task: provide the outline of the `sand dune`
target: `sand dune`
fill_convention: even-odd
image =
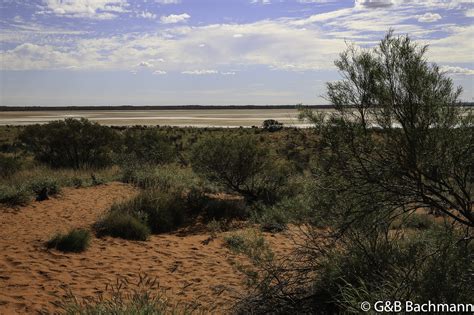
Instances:
[[[69,289],[80,297],[92,296],[103,291],[107,282],[114,282],[118,276],[126,277],[133,281],[139,273],[157,277],[162,287],[168,289],[167,295],[174,302],[192,303],[224,313],[232,302],[234,297],[246,291],[243,285],[244,277],[233,266],[232,261],[239,258],[224,247],[221,237],[206,244],[201,243],[210,236],[206,231],[189,233],[181,231],[176,233],[152,236],[148,242],[136,242],[110,238],[98,239],[94,237],[91,246],[86,252],[78,254],[64,254],[60,252],[45,250],[44,244],[55,232],[67,230],[74,227],[89,227],[115,201],[132,196],[135,192],[135,188],[119,183],[112,183],[92,188],[64,189],[61,197],[41,202],[35,202],[30,205],[14,210],[0,209],[0,314],[28,314],[40,312],[51,313],[57,310],[53,303]],[[282,240],[283,235],[276,235],[270,243],[285,244],[279,249],[284,251],[292,246]]]

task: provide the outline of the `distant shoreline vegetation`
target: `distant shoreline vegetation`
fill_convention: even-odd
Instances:
[[[42,106],[0,106],[0,111],[59,111],[72,110],[70,111],[78,110],[95,110],[99,111],[104,110],[201,110],[199,109],[206,110],[211,109],[215,110],[224,109],[296,109],[301,108],[324,109],[332,109],[335,107],[331,105],[169,105],[143,106],[121,105],[119,106]]]
[[[108,106],[28,106],[0,106],[0,112],[3,111],[77,111],[86,110],[90,111],[125,110],[207,110],[211,109],[216,110],[239,109],[297,109],[301,108],[318,109],[334,109],[334,105],[304,105],[298,104],[296,105],[170,105],[136,106],[130,105]],[[459,106],[466,107],[474,107],[474,102],[461,102]]]

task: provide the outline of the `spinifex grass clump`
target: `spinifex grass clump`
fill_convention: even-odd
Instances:
[[[16,187],[0,185],[0,203],[9,206],[16,206],[23,205],[27,204],[30,200],[30,194],[28,190],[23,187]]]
[[[91,236],[89,231],[84,229],[74,229],[66,234],[57,234],[46,243],[47,248],[54,248],[61,251],[66,252],[81,252],[85,251],[88,247],[90,243]]]
[[[38,178],[40,179],[35,179],[29,183],[28,187],[34,194],[37,201],[41,201],[49,199],[49,196],[57,195],[60,191],[60,187],[58,183],[55,179],[49,178]]]
[[[88,314],[147,315],[176,314],[192,314],[192,310],[174,305],[170,303],[164,294],[164,290],[160,288],[158,281],[146,275],[139,275],[138,280],[133,282],[123,278],[117,279],[115,283],[106,285],[105,292],[92,298],[82,299],[77,298],[70,290],[63,299],[55,304],[66,314]]]
[[[98,236],[107,235],[133,240],[139,240],[143,241],[147,239],[150,233],[161,233],[173,231],[183,224],[187,206],[187,199],[181,193],[163,192],[152,190],[145,190],[130,200],[120,203],[114,204],[104,218],[100,220],[94,225]]]
[[[106,216],[96,223],[95,227],[97,232],[97,236],[103,236],[108,235],[113,237],[117,237],[129,240],[134,240],[143,241],[147,240],[150,234],[150,228],[146,225],[146,221],[140,219],[126,212],[120,211],[110,211]]]

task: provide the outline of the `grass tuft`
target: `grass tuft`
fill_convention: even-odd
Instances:
[[[103,219],[96,223],[95,227],[97,232],[97,236],[103,236],[107,235],[109,236],[121,238],[129,240],[146,241],[151,233],[150,228],[144,223],[137,218],[128,213],[117,211],[110,211]]]
[[[46,244],[47,248],[53,248],[65,252],[76,252],[76,253],[85,251],[88,247],[90,243],[91,236],[89,231],[84,229],[74,229],[66,234],[57,234],[50,239]]]

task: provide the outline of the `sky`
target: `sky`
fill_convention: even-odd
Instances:
[[[368,0],[344,1],[322,0],[0,0],[0,106],[58,106],[171,105],[204,104],[213,105],[236,104],[327,104],[325,83],[341,78],[333,63],[349,43],[365,47],[374,46],[391,27],[398,34],[409,34],[416,42],[429,45],[428,58],[439,65],[464,91],[460,99],[474,102],[474,1],[449,0]]]

